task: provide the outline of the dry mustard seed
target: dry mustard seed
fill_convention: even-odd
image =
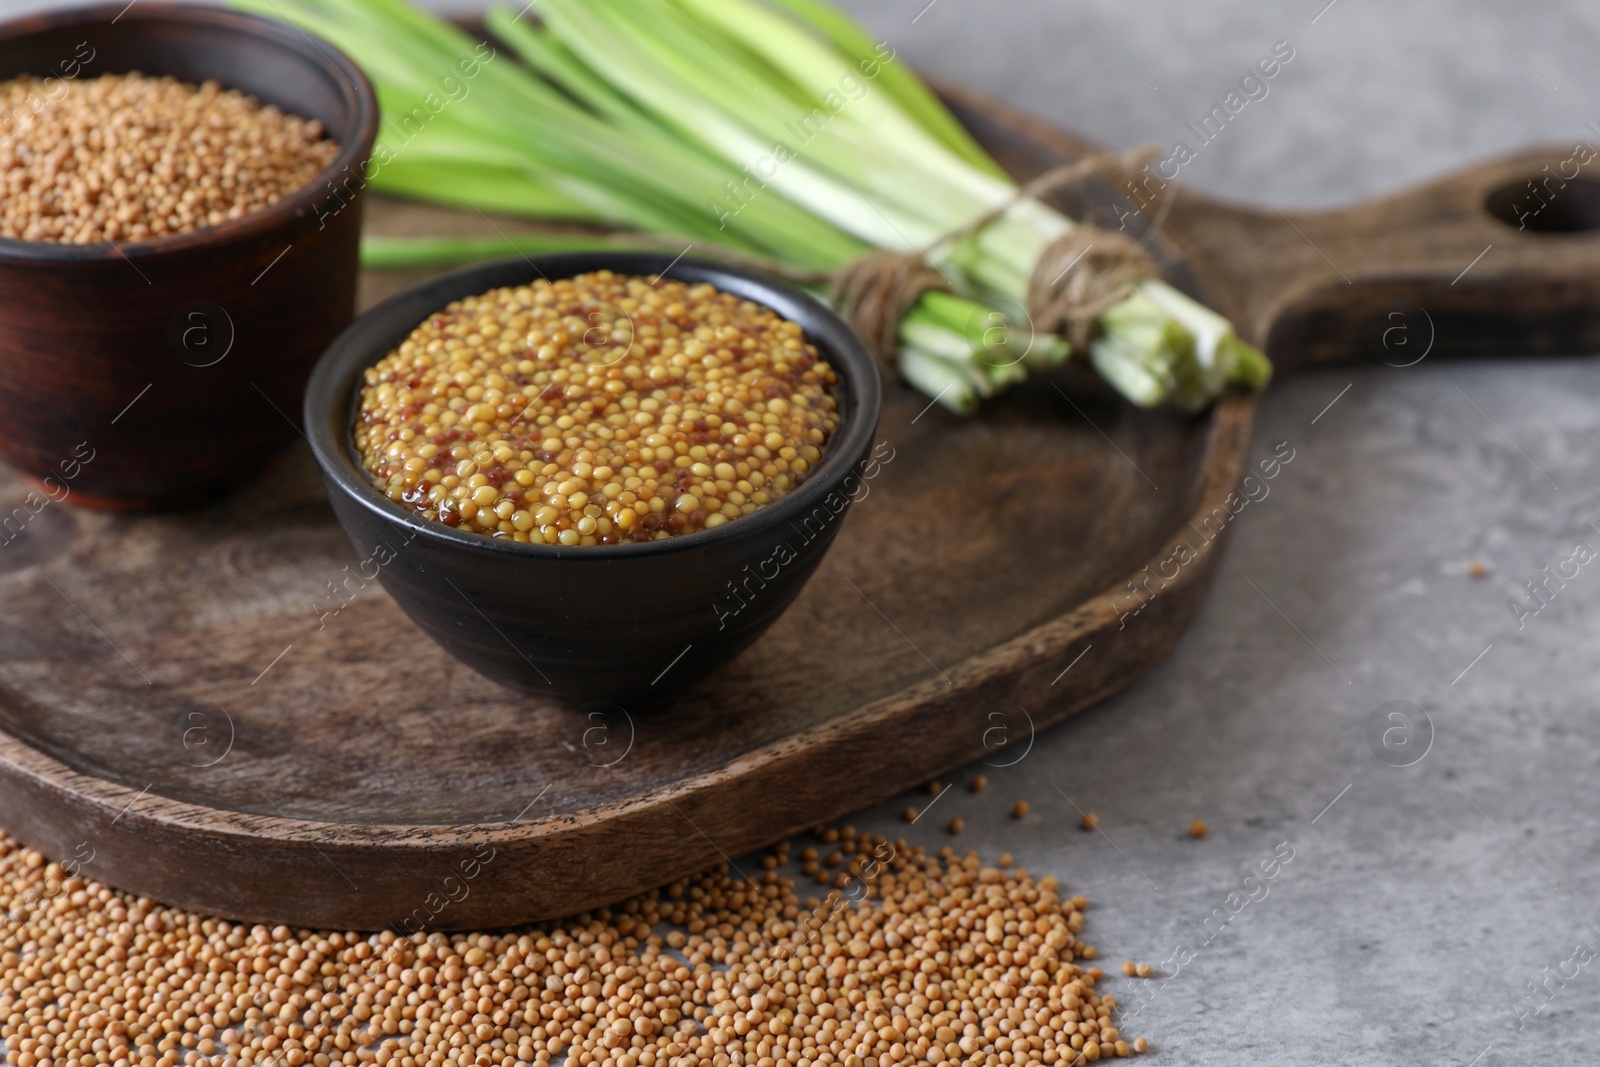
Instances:
[[[767,308],[706,285],[601,272],[498,290],[460,300],[432,316],[365,374],[354,438],[370,480],[393,501],[449,526],[519,542],[568,546],[642,542],[718,527],[778,500],[805,481],[839,422],[834,372],[794,324]]]
[[[953,835],[962,833],[966,827],[963,819],[958,817],[951,819],[947,826],[948,832]]]
[[[1027,801],[1017,801],[1012,808],[1011,814],[1014,819],[1022,819],[1027,815],[1030,809]]]
[[[1201,838],[1206,835],[1208,828],[1206,823],[1200,820],[1196,820],[1189,826],[1189,833],[1192,838]]]
[[[1141,1037],[1136,1039],[1132,1044],[1133,1051],[1140,1053],[1145,1053],[1149,1048],[1147,1039]]]
[[[214,226],[261,209],[312,183],[337,157],[340,146],[325,137],[321,122],[291,116],[210,80],[196,87],[170,78],[128,73],[73,80],[40,80],[27,75],[0,82],[0,115],[20,117],[0,144],[0,238],[77,244],[140,241]]]
[[[1080,821],[1080,826],[1083,831],[1094,831],[1098,826],[1098,816],[1091,812],[1089,813],[1084,813]]]
[[[1122,966],[1122,973],[1126,976],[1131,977],[1135,975],[1136,971],[1136,965],[1131,961],[1125,961]]]
[[[1137,976],[1141,978],[1147,978],[1151,977],[1153,973],[1153,969],[1151,965],[1147,963],[1139,963],[1136,968]]]
[[[1081,897],[1063,900],[1057,882],[983,866],[975,853],[930,855],[900,840],[855,836],[852,851],[864,891],[801,901],[788,878],[770,869],[751,881],[726,865],[574,918],[492,933],[360,934],[229,923],[155,905],[74,875],[0,834],[0,903],[11,921],[0,949],[0,1035],[14,1067],[510,1067],[564,1062],[589,1067],[705,1067],[944,1063],[999,1067],[1074,1064],[1090,1050],[1119,1055],[1115,997],[1095,992],[1102,972],[1079,964],[1094,953],[1079,937]]]
[[[919,813],[917,808],[913,806],[908,806],[902,810],[901,815],[902,820],[908,823],[914,822],[917,818]]]
[[[970,791],[977,794],[987,788],[988,780],[985,775],[979,774],[972,779],[969,784]]]
[[[1013,859],[1010,853],[1001,853],[998,860],[998,866],[1002,868],[1007,868],[1012,867]]]
[[[1488,569],[1486,565],[1480,561],[1474,560],[1469,564],[1468,571],[1469,576],[1475,579],[1480,579],[1486,577],[1488,573]]]
[[[936,796],[943,791],[942,783],[937,780],[934,780],[927,783],[924,790],[931,796]]]

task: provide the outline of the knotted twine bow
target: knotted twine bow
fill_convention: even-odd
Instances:
[[[1049,170],[1019,187],[1006,202],[942,235],[922,248],[906,252],[873,250],[830,275],[832,304],[876,353],[890,366],[898,353],[898,325],[918,300],[928,291],[948,291],[953,287],[927,258],[933,250],[980,231],[1023,200],[1040,197],[1095,175],[1134,171],[1159,154],[1158,149],[1146,148],[1123,153],[1101,153]],[[1029,281],[1026,310],[1034,330],[1060,334],[1078,350],[1087,345],[1099,316],[1132,293],[1137,283],[1160,276],[1156,264],[1137,241],[1121,233],[1080,222],[1045,247],[1036,260]],[[1163,217],[1170,200],[1164,203],[1157,220]]]

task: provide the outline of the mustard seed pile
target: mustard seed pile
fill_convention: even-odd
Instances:
[[[310,183],[338,155],[339,145],[325,138],[321,123],[295,117],[210,81],[196,87],[170,78],[128,73],[77,80],[40,80],[27,75],[0,83],[0,115],[13,116],[0,143],[0,238],[82,244],[140,240],[182,233],[232,220],[267,206]]]
[[[720,526],[777,500],[802,483],[838,424],[834,371],[805,339],[800,327],[766,308],[710,286],[601,272],[501,289],[455,302],[424,323],[366,373],[353,437],[373,483],[393,500],[447,525],[516,541],[570,546],[643,542]]]
[[[503,1067],[564,1062],[578,1067],[888,1067],[893,1064],[1074,1065],[1145,1050],[1144,1040],[1125,1041],[1114,1024],[1115,997],[1096,992],[1103,972],[1077,963],[1096,955],[1079,937],[1086,900],[1061,895],[1055,880],[980,865],[976,854],[928,853],[845,827],[829,830],[851,888],[802,905],[780,868],[789,861],[788,843],[779,844],[749,879],[725,867],[566,921],[495,934],[322,933],[208,920],[111,891],[0,835],[0,899],[8,914],[0,949],[0,1033],[14,1067],[178,1067],[329,1067],[333,1064],[396,1067]]]

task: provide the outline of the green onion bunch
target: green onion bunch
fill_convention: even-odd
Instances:
[[[341,47],[364,68],[376,87],[385,119],[369,171],[374,189],[489,212],[534,216],[656,235],[663,243],[753,257],[801,272],[834,272],[872,250],[923,251],[953,290],[924,292],[898,324],[899,370],[909,382],[954,411],[971,412],[981,400],[1070,356],[1063,338],[1035,334],[1023,311],[1035,262],[1074,222],[1018,188],[892,50],[820,0],[540,0],[526,9],[493,8],[486,26],[516,57],[502,56],[459,29],[400,0],[234,0],[235,6],[295,22]],[[1234,381],[1259,388],[1271,373],[1264,356],[1236,336],[1231,323],[1160,280],[1146,280],[1101,316],[1087,348],[1092,367],[1134,404],[1202,408]],[[504,253],[506,241],[370,238],[368,265],[393,266],[487,258]],[[523,253],[595,243],[594,237],[552,234],[510,238]]]

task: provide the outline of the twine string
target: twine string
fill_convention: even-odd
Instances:
[[[902,252],[873,250],[835,272],[831,279],[830,302],[884,362],[892,366],[898,351],[898,325],[916,302],[928,291],[950,291],[953,287],[929,260],[931,252],[979,232],[1025,200],[1039,198],[1092,177],[1134,171],[1160,154],[1158,149],[1147,147],[1119,153],[1098,153],[1051,169],[1021,185],[1003,203],[947,231],[920,248]],[[1156,264],[1138,242],[1124,234],[1078,221],[1069,231],[1048,244],[1036,260],[1028,283],[1026,308],[1033,330],[1062,334],[1076,349],[1085,346],[1100,315],[1130,294],[1138,283],[1160,275]]]

